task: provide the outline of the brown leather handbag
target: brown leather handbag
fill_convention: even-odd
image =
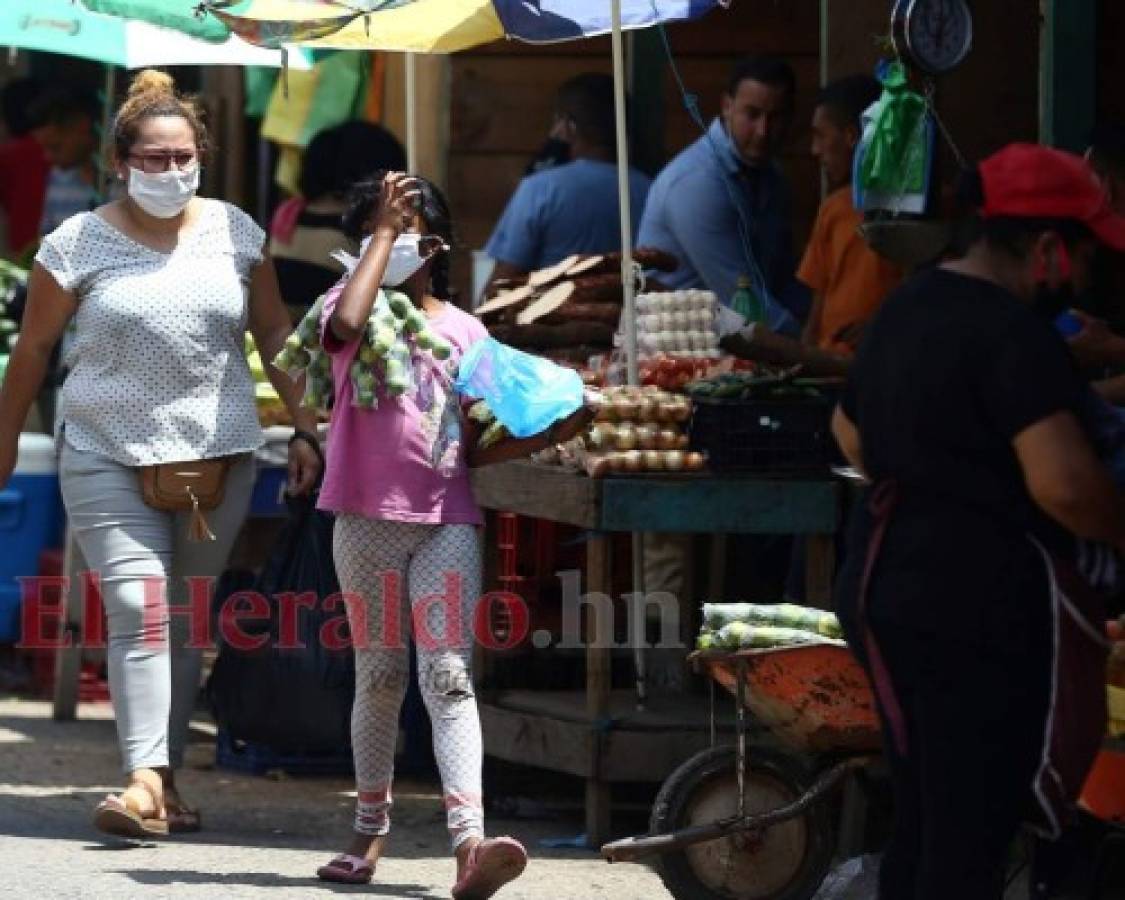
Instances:
[[[231,467],[240,457],[230,456],[221,458],[150,465],[139,468],[144,503],[152,508],[163,511],[192,513],[188,536],[191,541],[217,540],[202,513],[214,510],[222,503],[227,475]]]

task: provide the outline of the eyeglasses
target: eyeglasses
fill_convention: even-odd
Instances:
[[[131,153],[128,158],[139,163],[143,172],[151,174],[162,173],[169,171],[173,165],[179,170],[183,170],[191,166],[197,159],[196,151],[171,151],[166,152]]]

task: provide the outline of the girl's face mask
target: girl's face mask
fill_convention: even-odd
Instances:
[[[440,238],[431,235],[427,236],[416,233],[403,233],[396,240],[390,255],[382,283],[385,287],[399,287],[420,271],[427,261],[438,252],[445,252],[450,249]],[[361,244],[361,256],[366,253],[372,239],[369,235]]]

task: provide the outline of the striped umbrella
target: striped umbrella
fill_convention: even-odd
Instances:
[[[203,0],[203,5],[234,32],[251,43],[274,48],[288,42],[338,49],[400,51],[424,53],[452,53],[507,37],[530,43],[548,43],[606,34],[612,31],[612,4],[607,0]],[[662,22],[697,18],[730,0],[620,0],[621,28],[634,29]]]
[[[21,50],[41,51],[82,58],[129,69],[155,65],[209,65],[220,64],[280,66],[280,56],[249,44],[221,29],[211,28],[210,39],[202,39],[144,21],[129,20],[95,13],[68,0],[0,0],[0,46]],[[309,66],[303,59],[294,61],[303,67]]]

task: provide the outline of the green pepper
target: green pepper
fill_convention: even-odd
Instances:
[[[387,300],[388,306],[391,312],[400,320],[405,320],[412,309],[414,309],[413,305],[407,297],[400,293],[389,294]]]
[[[426,317],[420,310],[412,307],[407,313],[404,318],[404,325],[405,329],[408,333],[416,335],[422,332],[426,329]]]
[[[380,326],[375,333],[371,346],[378,357],[382,358],[387,356],[394,346],[398,338],[394,329],[383,326]]]

